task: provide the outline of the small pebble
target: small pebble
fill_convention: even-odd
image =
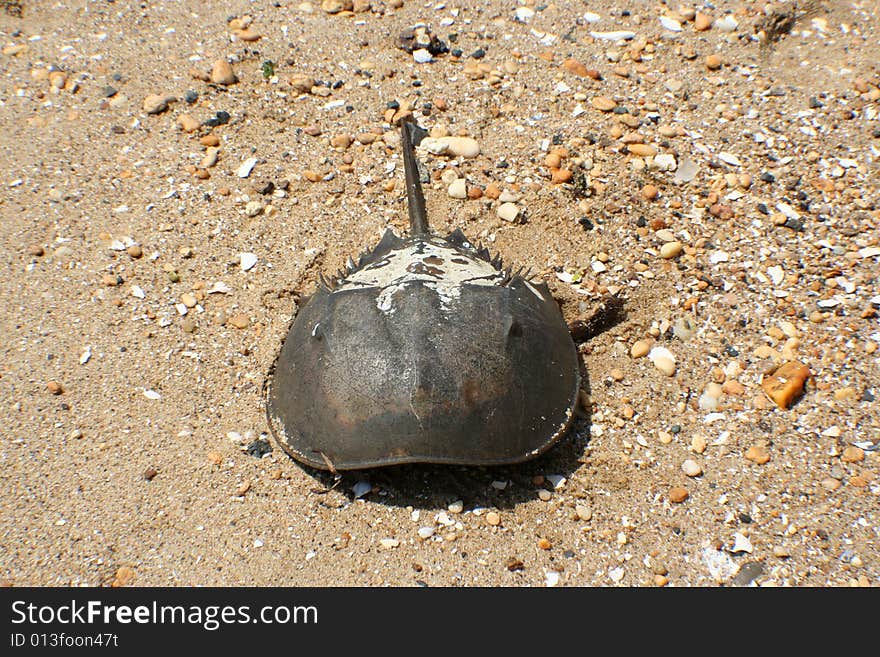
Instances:
[[[47,381],[46,387],[49,392],[54,395],[58,395],[62,394],[63,390],[62,385],[58,382],[54,380]]]
[[[505,566],[508,571],[513,572],[522,571],[525,567],[523,562],[519,559],[515,557],[509,557],[505,562]]]
[[[446,155],[454,157],[473,158],[480,154],[480,147],[478,142],[474,138],[464,137],[446,136],[444,137],[427,137],[422,140],[420,147],[435,155]]]
[[[196,130],[200,127],[200,123],[189,114],[184,113],[178,116],[177,123],[183,132],[188,133],[194,132]]]
[[[664,259],[672,259],[677,257],[683,252],[683,246],[681,242],[677,241],[671,241],[663,244],[660,249],[660,257]]]
[[[829,477],[823,479],[820,483],[824,488],[830,492],[833,492],[839,489],[842,485],[840,481],[835,478]]]
[[[511,222],[515,222],[520,212],[518,206],[510,202],[506,203],[502,203],[496,210],[498,217],[505,221]]]
[[[554,169],[551,173],[551,182],[555,184],[561,184],[569,181],[573,175],[571,171],[567,169],[561,168],[563,169]]]
[[[589,522],[592,518],[592,512],[591,508],[585,505],[576,505],[575,509],[578,519],[585,522]]]
[[[714,23],[715,27],[724,32],[732,32],[736,30],[738,26],[738,22],[733,16],[728,14]]]
[[[676,361],[675,357],[669,349],[659,346],[654,346],[649,353],[648,357],[659,371],[666,376],[674,376],[676,369]]]
[[[720,56],[716,54],[711,54],[706,57],[705,62],[707,69],[712,70],[717,70],[721,68],[722,64],[722,60]]]
[[[695,460],[687,459],[682,464],[682,471],[689,477],[697,477],[703,474],[702,468]]]
[[[697,31],[705,31],[711,28],[713,21],[712,17],[706,14],[701,12],[697,12],[694,18],[694,29]]]
[[[865,457],[865,452],[861,448],[854,446],[849,446],[843,450],[841,457],[841,461],[845,463],[855,463],[863,461]]]
[[[255,254],[247,252],[243,252],[239,254],[239,260],[240,268],[244,271],[248,271],[256,265],[258,258]]]
[[[247,178],[251,173],[258,161],[258,158],[252,157],[244,161],[239,167],[236,173],[238,177],[243,178]]]
[[[669,498],[671,502],[676,503],[681,503],[685,501],[689,496],[689,492],[685,489],[681,487],[672,487],[669,492]]]
[[[639,157],[649,157],[654,156],[657,152],[656,148],[647,144],[635,143],[628,144],[627,149],[629,153]]]
[[[500,515],[496,512],[491,511],[486,514],[486,523],[491,526],[499,526],[501,523],[501,519]]]
[[[654,341],[647,339],[642,339],[635,342],[630,349],[630,356],[635,359],[643,357],[649,354]]]
[[[658,197],[659,193],[658,189],[655,185],[651,184],[647,184],[641,188],[641,194],[645,199],[650,201],[654,200]]]
[[[774,556],[783,559],[788,558],[792,555],[789,550],[783,546],[774,546],[772,551]]]
[[[463,199],[467,198],[466,180],[462,178],[458,178],[451,183],[448,188],[448,195],[453,198],[459,199]]]
[[[612,99],[602,96],[597,96],[590,101],[594,108],[603,112],[611,112],[617,107],[617,103]]]
[[[744,455],[746,459],[760,465],[766,464],[770,459],[770,454],[767,448],[761,445],[753,445],[747,449]]]
[[[803,394],[806,381],[811,377],[811,371],[807,366],[797,361],[788,361],[781,366],[770,375],[763,378],[761,385],[764,392],[779,408],[786,409],[790,407],[795,400]]]
[[[248,327],[250,323],[248,316],[244,313],[237,313],[228,318],[227,323],[238,329],[243,329]]]
[[[210,76],[210,80],[215,84],[224,85],[229,85],[234,84],[237,80],[236,76],[229,62],[225,59],[220,59],[213,64]]]
[[[174,101],[173,97],[153,94],[151,94],[144,99],[142,107],[144,112],[148,114],[158,114],[167,110],[170,102]]]

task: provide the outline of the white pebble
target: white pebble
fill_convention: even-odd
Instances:
[[[352,486],[352,491],[356,499],[362,497],[371,491],[372,487],[370,483],[366,481],[360,481]]]
[[[434,535],[435,531],[434,527],[428,526],[423,526],[418,529],[418,534],[421,539],[425,540],[429,538]]]
[[[240,166],[237,171],[237,176],[241,178],[247,178],[250,174],[257,163],[259,159],[255,157],[251,157],[244,161]]]
[[[514,13],[515,13],[515,20],[524,23],[528,23],[532,18],[536,14],[534,10],[528,7],[523,6],[516,9]]]
[[[657,369],[666,376],[671,376],[675,373],[676,367],[676,361],[675,357],[669,349],[660,346],[656,346],[649,352],[648,357]]]
[[[414,50],[412,54],[414,59],[417,63],[428,63],[433,61],[433,57],[429,51],[425,49],[418,49]]]
[[[447,155],[455,157],[473,158],[480,154],[480,145],[475,139],[468,137],[461,137],[447,136],[435,138],[427,137],[422,140],[420,147],[435,155]]]
[[[519,216],[520,210],[514,203],[507,202],[500,205],[496,210],[498,217],[505,221],[514,222],[517,218]]]
[[[713,411],[717,410],[718,406],[718,398],[713,396],[707,392],[701,394],[698,400],[698,405],[701,410],[709,411]]]
[[[566,485],[567,479],[563,476],[559,474],[546,474],[546,479],[553,485],[554,489],[560,489]]]
[[[682,470],[686,476],[691,477],[696,477],[701,475],[703,471],[700,465],[695,461],[691,459],[686,459],[682,464]]]
[[[615,41],[624,40],[632,40],[635,36],[635,32],[621,30],[619,31],[599,32],[591,31],[589,35],[595,39]]]
[[[453,198],[460,199],[465,199],[467,196],[466,183],[464,178],[458,178],[451,183],[448,188],[448,195]]]
[[[735,533],[734,538],[734,544],[730,551],[732,554],[743,553],[752,553],[753,547],[749,539],[740,533]]]
[[[675,171],[677,167],[677,163],[673,154],[667,153],[663,153],[655,156],[649,166],[650,169],[665,171]]]
[[[727,15],[721,19],[714,22],[714,27],[724,32],[732,32],[736,30],[738,26],[738,22],[731,15]]]
[[[248,271],[253,268],[256,264],[258,260],[257,256],[252,253],[244,252],[240,254],[240,266],[243,271]]]
[[[779,286],[783,282],[784,278],[784,271],[782,267],[777,265],[778,266],[772,266],[767,268],[767,273],[771,280],[775,286]]]
[[[670,17],[666,16],[660,16],[659,20],[662,26],[669,31],[678,32],[682,31],[682,26],[680,22]]]
[[[728,164],[735,166],[741,166],[741,162],[738,157],[732,154],[725,152],[720,152],[718,155],[719,159]]]

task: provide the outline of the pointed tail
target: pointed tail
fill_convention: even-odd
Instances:
[[[427,133],[424,129],[418,126],[409,116],[401,122],[403,156],[405,172],[406,189],[411,236],[428,234],[428,224],[425,203],[414,149],[421,141]]]

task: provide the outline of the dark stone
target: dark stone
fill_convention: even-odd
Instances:
[[[264,439],[256,439],[247,446],[247,454],[256,458],[262,458],[264,455],[272,452],[272,448],[269,442]]]
[[[231,117],[229,113],[220,109],[215,116],[208,119],[203,124],[210,127],[215,127],[226,124],[230,121]]]
[[[760,180],[766,183],[772,183],[776,180],[774,175],[768,172],[763,172],[760,176]]]
[[[199,96],[198,92],[194,90],[187,90],[184,95],[184,101],[189,104],[192,104],[196,102]]]
[[[743,564],[736,576],[731,580],[731,584],[735,586],[747,586],[764,572],[764,567],[762,563],[753,561]]]

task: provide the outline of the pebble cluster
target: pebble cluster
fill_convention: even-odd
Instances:
[[[3,499],[3,544],[11,547],[0,578],[14,584],[97,584],[690,585],[879,585],[880,326],[880,28],[875,7],[727,1],[689,5],[462,2],[427,5],[399,0],[326,0],[261,6],[231,17],[206,6],[197,17],[164,3],[70,24],[35,2],[3,23],[0,92],[4,130],[0,237],[10,253],[0,291],[8,315],[0,387],[6,431],[0,450],[12,494]],[[624,299],[625,318],[579,346],[589,377],[582,392],[583,416],[568,439],[539,461],[515,468],[472,470],[433,468],[345,475],[341,484],[303,471],[271,442],[262,412],[261,386],[296,306],[314,287],[317,276],[338,270],[389,226],[406,231],[398,123],[411,114],[430,132],[418,149],[429,176],[428,205],[435,231],[458,228],[549,284],[569,322],[583,321],[611,294]]]

